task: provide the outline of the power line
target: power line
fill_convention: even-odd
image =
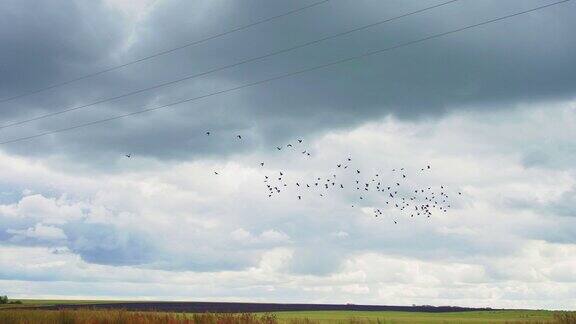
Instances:
[[[0,99],[0,103],[3,103],[56,88],[96,76],[119,69],[154,58],[206,42],[220,37],[268,22],[312,8],[330,1],[331,0],[321,0],[306,6],[295,9],[282,14],[267,18],[223,32],[195,41],[156,53],[131,61],[95,72],[54,84],[28,92],[2,99]]]
[[[166,108],[184,103],[195,101],[206,98],[270,82],[321,69],[383,53],[424,42],[474,28],[493,23],[539,10],[570,1],[572,0],[562,0],[549,4],[540,6],[527,10],[503,16],[445,32],[431,35],[426,37],[403,43],[378,50],[366,52],[362,54],[320,65],[284,74],[274,77],[214,92],[204,95],[178,101],[155,107],[145,109],[121,115],[64,128],[6,141],[0,143],[2,145],[28,140],[40,137],[63,132],[93,125],[137,115]]]
[[[323,42],[332,39],[370,28],[386,23],[430,10],[459,1],[460,0],[450,0],[445,2],[414,11],[359,27],[342,32],[334,34],[318,39],[266,54],[219,67],[203,72],[186,76],[182,78],[162,83],[149,87],[137,90],[116,96],[102,99],[94,102],[57,111],[0,126],[0,130],[11,127],[63,114],[69,112],[87,108],[103,103],[127,97],[148,91],[176,84],[181,82],[200,77],[242,65],[289,52]]]

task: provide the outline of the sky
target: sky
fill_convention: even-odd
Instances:
[[[552,3],[547,0],[458,0],[430,10],[292,50],[287,49],[442,3],[430,0],[331,0],[254,26],[119,69],[36,93],[30,92],[180,46],[309,5],[315,1],[133,0],[73,1],[7,0],[0,2],[0,282],[0,293],[15,298],[229,301],[410,305],[414,304],[557,309],[576,309],[576,41],[576,2],[569,1],[534,12],[335,65],[250,86],[245,85],[397,45]],[[293,187],[299,179],[326,178],[337,171],[343,184],[353,183],[354,176],[336,167],[348,160],[365,175],[378,173],[384,182],[396,183],[398,175],[390,170],[404,168],[411,187],[445,186],[452,208],[429,217],[411,217],[383,207],[385,197],[373,193],[361,201],[354,190],[333,191],[322,196]],[[194,101],[57,133],[52,132],[197,97]],[[275,178],[280,171],[290,186],[270,198],[263,177]],[[204,75],[128,96],[124,94],[197,74]],[[24,120],[84,105],[81,109],[12,126]],[[276,54],[239,65],[234,64],[280,51]],[[374,208],[385,209],[384,216],[374,217]]]

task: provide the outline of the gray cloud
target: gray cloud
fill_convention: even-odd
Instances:
[[[436,117],[446,112],[461,109],[499,109],[528,101],[554,101],[573,97],[576,81],[569,67],[574,65],[575,45],[566,39],[574,26],[570,8],[575,4],[568,3],[558,7],[467,32],[336,67],[137,117],[7,146],[6,150],[27,155],[57,155],[108,169],[115,158],[128,151],[145,156],[177,160],[267,149],[296,136],[313,136],[336,128],[349,127],[391,114],[408,119]],[[2,58],[11,71],[2,77],[4,93],[8,95],[114,64],[208,35],[292,8],[304,3],[274,3],[264,7],[252,2],[241,6],[225,2],[187,2],[169,1],[158,3],[145,19],[121,25],[117,12],[105,6],[80,2],[60,6],[71,13],[65,14],[53,10],[54,3],[30,10],[21,9],[31,3],[2,3],[12,15],[4,23],[10,25],[40,17],[31,28],[4,28],[2,40],[10,45]],[[2,116],[5,122],[36,115],[39,110],[48,111],[92,101],[295,45],[353,27],[421,8],[438,2],[389,2],[367,1],[361,4],[341,1],[334,1],[305,12],[245,31],[117,72],[8,104]],[[72,125],[219,90],[371,50],[385,47],[543,4],[543,1],[487,2],[462,2],[369,30],[160,90],[2,132],[7,139]],[[247,134],[249,145],[240,147],[230,140],[237,133]],[[219,141],[208,141],[202,136],[206,128],[221,136]]]
[[[574,2],[557,7],[371,58],[135,117],[1,147],[0,161],[0,270],[0,279],[25,281],[37,293],[55,292],[52,280],[91,281],[89,293],[120,296],[123,292],[104,283],[123,284],[133,296],[173,296],[174,287],[191,287],[187,296],[253,298],[257,295],[276,299],[330,301],[329,295],[380,303],[385,297],[399,302],[482,303],[545,305],[538,293],[565,304],[574,300],[573,264],[574,256],[574,125],[575,45],[570,38],[574,26]],[[7,46],[0,56],[6,72],[0,75],[0,98],[92,71],[298,7],[307,1],[242,1],[159,1],[143,16],[129,18],[109,4],[94,2],[43,3],[7,1],[0,3],[0,39]],[[0,124],[130,91],[294,45],[436,3],[432,1],[334,1],[311,10],[173,54],[66,87],[0,105]],[[349,36],[173,86],[15,128],[0,130],[0,141],[108,117],[211,92],[395,44],[547,3],[543,1],[462,1],[456,4]],[[321,198],[313,194],[299,201],[292,184],[281,196],[268,199],[261,178],[284,169],[289,185],[302,178],[330,176],[336,162],[353,155],[355,166],[370,173],[402,166],[415,171],[428,162],[435,167],[428,177],[411,177],[412,186],[443,185],[465,193],[449,213],[428,219],[410,219],[391,212],[377,220],[369,210],[385,203],[375,194],[358,204],[358,193],[347,191]],[[306,159],[298,152],[273,148],[304,137],[303,148],[314,154]],[[87,294],[85,289],[69,284],[67,294]],[[155,289],[129,286],[134,282],[150,283]],[[355,181],[353,176],[342,174],[344,183]],[[46,286],[36,286],[30,281],[47,281]]]

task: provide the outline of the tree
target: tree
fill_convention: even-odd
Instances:
[[[8,302],[8,298],[5,294],[4,296],[0,296],[0,304],[7,304]]]

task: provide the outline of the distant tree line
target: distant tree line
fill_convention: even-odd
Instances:
[[[14,301],[10,301],[6,295],[2,296],[0,296],[0,304],[22,304],[22,302],[18,300]]]

